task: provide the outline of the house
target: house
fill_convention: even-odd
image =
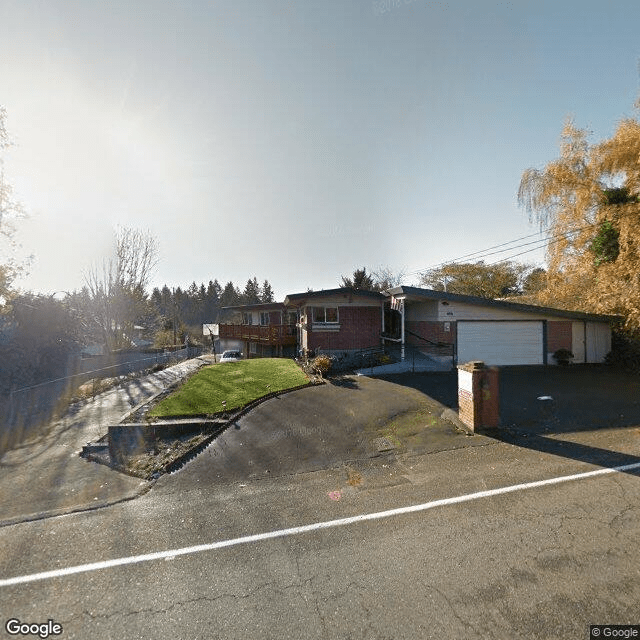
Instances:
[[[337,357],[343,366],[349,364],[358,365],[358,358],[368,351],[384,349],[402,362],[410,360],[414,370],[448,369],[459,363],[477,360],[496,366],[557,364],[553,354],[562,348],[572,352],[574,363],[601,363],[611,349],[611,326],[622,320],[619,316],[591,314],[405,286],[401,286],[384,293],[344,288],[289,294],[282,303],[243,305],[225,308],[225,312],[234,316],[232,321],[218,325],[220,349],[241,349],[246,357],[279,356],[292,357],[300,353],[309,354],[325,353]]]
[[[599,363],[604,361],[611,348],[611,325],[622,320],[619,316],[610,316],[568,311],[557,309],[411,287],[401,286],[390,290],[390,306],[396,309],[391,329],[384,338],[387,342],[428,352],[435,346],[449,345],[452,364],[481,360],[491,366],[556,364],[553,354],[560,349],[567,349],[574,354],[573,363]]]
[[[287,309],[295,311],[299,319],[297,337],[298,350],[304,353],[324,353],[345,359],[357,355],[364,350],[381,347],[384,328],[384,308],[387,297],[384,293],[348,288],[339,288],[330,290],[312,291],[288,295],[283,303]]]
[[[229,349],[240,350],[246,358],[261,357],[294,357],[296,353],[297,331],[296,327],[297,315],[295,311],[287,309],[283,303],[258,303],[260,304],[240,305],[224,308],[223,312],[230,320],[224,323],[209,326],[217,327],[218,332],[220,352]]]

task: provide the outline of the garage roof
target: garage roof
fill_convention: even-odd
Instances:
[[[560,309],[486,298],[407,286],[400,286],[389,290],[389,294],[394,297],[405,296],[407,300],[417,301],[421,299],[454,302],[460,302],[482,306],[502,308],[524,312],[550,315],[569,319],[598,321],[603,322],[619,322],[625,319],[620,315],[606,315],[564,310]]]

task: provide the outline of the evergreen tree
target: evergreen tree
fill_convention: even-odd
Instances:
[[[220,297],[220,306],[221,308],[235,305],[239,304],[240,295],[237,289],[230,280],[225,286]]]
[[[269,282],[265,278],[261,291],[261,302],[266,303],[270,303],[274,302],[274,296],[272,288]]]
[[[243,304],[252,304],[259,303],[261,299],[260,288],[257,279],[254,277],[253,279],[249,279],[246,284],[244,291],[241,298]]]
[[[354,270],[352,278],[342,276],[342,282],[341,286],[355,289],[366,290],[373,290],[375,289],[372,277],[366,272],[366,268],[364,266],[363,268]]]

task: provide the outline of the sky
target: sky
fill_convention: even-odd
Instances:
[[[289,293],[338,287],[342,276],[360,267],[406,273],[403,284],[417,284],[420,270],[504,243],[539,232],[516,202],[518,185],[524,169],[543,166],[557,156],[559,135],[566,117],[591,131],[593,142],[611,135],[621,117],[633,116],[638,89],[640,3],[635,1],[433,2],[422,0],[207,0],[0,0],[0,104],[7,109],[7,126],[16,144],[5,156],[5,172],[30,216],[19,222],[20,255],[33,255],[28,275],[16,283],[23,289],[47,293],[81,288],[85,274],[112,254],[114,230],[120,226],[147,230],[158,240],[159,260],[151,286],[232,281],[242,289],[249,278],[268,279],[278,300]],[[540,250],[519,256],[521,261],[542,262],[545,254]],[[487,258],[487,262],[525,251],[528,247]]]

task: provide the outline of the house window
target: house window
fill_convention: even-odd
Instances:
[[[295,312],[289,312],[288,315],[288,324],[291,325],[295,325],[297,322],[297,313]]]
[[[327,324],[331,323],[338,324],[338,307],[313,307],[312,312],[313,324]]]
[[[252,314],[249,312],[243,312],[243,324],[246,325],[252,325],[253,323],[252,319],[253,321]]]
[[[270,316],[269,312],[260,312],[260,325],[262,326],[266,326],[270,324]]]
[[[253,342],[250,342],[249,345],[249,353],[252,354],[257,354],[257,343]]]

